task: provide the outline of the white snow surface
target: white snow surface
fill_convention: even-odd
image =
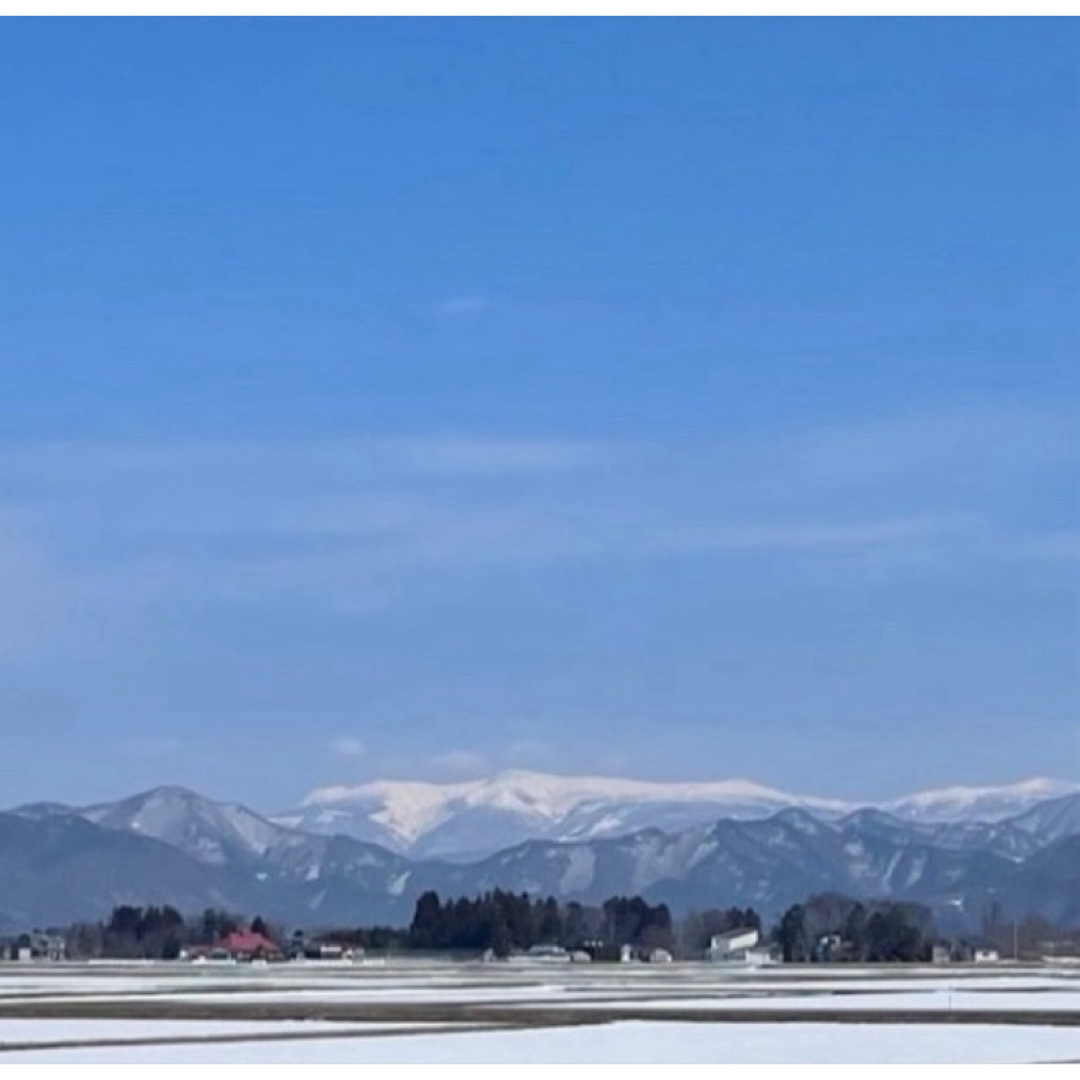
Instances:
[[[260,1035],[340,1030],[344,1027],[359,1031],[388,1031],[404,1025],[375,1023],[337,1024],[327,1021],[231,1021],[219,1020],[201,1021],[169,1020],[29,1019],[0,1017],[0,1052],[5,1044],[77,1041],[185,1038],[203,1038],[228,1035]],[[0,1063],[7,1061],[7,1057],[0,1057]]]
[[[1080,792],[1080,784],[1045,778],[1034,778],[1013,784],[997,787],[969,787],[959,786],[921,792],[882,804],[881,808],[898,816],[914,820],[945,822],[978,821],[995,822],[1023,812],[1040,802]]]
[[[481,807],[515,811],[542,821],[561,821],[583,804],[594,801],[613,802],[699,802],[781,808],[793,804],[842,813],[849,805],[841,801],[787,794],[744,779],[670,783],[592,776],[565,776],[510,769],[487,779],[445,784],[410,781],[377,781],[353,787],[337,786],[314,790],[304,800],[302,806],[379,805],[372,818],[408,841],[442,821],[453,809]]]
[[[310,792],[298,809],[274,818],[282,824],[322,832],[342,831],[405,851],[430,838],[427,854],[470,854],[531,839],[581,840],[620,835],[652,825],[674,830],[724,817],[759,818],[793,805],[834,817],[851,808],[842,801],[790,794],[740,779],[705,782],[668,783],[593,776],[561,776],[512,769],[484,779],[443,784],[414,781],[376,781],[352,787],[327,787]]]
[[[449,1032],[427,1035],[237,1043],[14,1052],[3,1056],[3,1063],[232,1064],[461,1064],[484,1063],[752,1064],[761,1063],[794,1064],[982,1064],[1080,1060],[1080,1028],[962,1025],[723,1024],[631,1021],[596,1026],[480,1032]]]

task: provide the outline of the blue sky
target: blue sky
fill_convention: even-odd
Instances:
[[[1077,608],[1077,29],[1070,20],[20,21],[5,27],[0,59],[0,752],[10,763],[5,798],[93,800],[168,781],[278,809],[316,784],[386,776],[463,777],[510,766],[692,779],[735,775],[820,794],[870,798],[948,782],[999,782],[1041,772],[1076,779],[1080,750]]]

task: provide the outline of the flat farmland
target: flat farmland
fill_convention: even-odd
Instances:
[[[927,967],[779,966],[755,969],[702,964],[638,965],[392,961],[355,964],[220,965],[192,963],[7,965],[0,967],[0,1062],[182,1063],[603,1062],[622,1063],[1005,1063],[1080,1060],[1080,969],[1063,966]]]

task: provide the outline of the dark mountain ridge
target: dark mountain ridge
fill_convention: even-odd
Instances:
[[[725,820],[672,832],[650,827],[621,837],[567,842],[533,839],[467,864],[410,858],[352,837],[315,834],[277,824],[241,805],[216,802],[180,788],[160,788],[111,804],[75,809],[54,803],[39,803],[0,815],[0,926],[13,930],[103,916],[115,903],[169,904],[191,913],[212,906],[300,925],[407,922],[421,891],[471,895],[494,887],[593,903],[615,894],[640,894],[677,912],[706,907],[751,906],[771,917],[815,891],[920,901],[951,921],[974,926],[993,900],[1008,914],[1041,914],[1055,920],[1080,918],[1080,794],[1053,799],[1002,822],[934,822],[905,820],[871,807],[828,821],[793,807],[759,820]]]

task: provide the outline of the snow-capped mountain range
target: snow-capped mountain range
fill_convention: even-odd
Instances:
[[[723,819],[756,820],[796,807],[824,820],[837,819],[867,805],[788,793],[739,779],[704,782],[668,783],[590,776],[562,776],[516,770],[479,780],[444,784],[417,782],[377,781],[352,787],[328,787],[312,791],[296,809],[274,816],[277,823],[315,833],[344,834],[414,856],[459,859],[475,858],[521,842],[540,839],[567,842],[618,837],[649,827],[671,832]],[[1002,821],[1046,800],[1080,791],[1080,784],[1039,778],[1001,787],[956,787],[919,793],[874,806],[903,820],[950,823]]]
[[[671,789],[648,785],[652,800],[637,800],[634,782],[604,782],[605,805],[592,781],[514,775],[515,798],[496,801],[496,824],[518,822],[525,786],[529,821],[619,835],[531,838],[468,861],[452,862],[397,852],[353,836],[320,834],[267,818],[246,807],[208,799],[179,787],[161,787],[109,804],[79,808],[44,802],[0,814],[0,929],[16,929],[104,916],[113,904],[168,903],[195,914],[209,905],[309,926],[407,923],[419,894],[431,888],[443,895],[471,895],[494,887],[588,903],[601,903],[607,896],[638,894],[670,905],[676,914],[695,907],[752,905],[770,919],[813,892],[841,892],[864,897],[886,896],[929,904],[943,921],[975,928],[988,902],[998,902],[1009,912],[1066,920],[1080,919],[1080,792],[1038,799],[1070,785],[1028,784],[1006,790],[996,805],[985,792],[916,799],[916,819],[872,807],[843,813],[833,801],[813,800],[811,809],[773,806],[777,794],[739,783],[684,790],[681,805]],[[432,813],[432,785],[424,786],[424,813],[409,819],[419,838],[456,819],[458,828],[486,812],[501,783],[455,791],[448,810]],[[609,820],[615,806],[660,809],[666,817],[664,829],[621,813]],[[999,821],[970,819],[972,806],[986,810],[1020,805],[1027,809]],[[676,811],[702,815],[708,820],[675,826]],[[928,805],[960,820],[925,821]],[[459,815],[458,800],[485,792]]]
[[[816,890],[910,899],[931,905],[942,917],[974,925],[990,898],[1019,913],[1040,913],[1051,919],[1080,919],[1080,785],[1039,780],[997,789],[952,789],[855,809],[837,801],[791,796],[742,781],[677,786],[600,778],[567,778],[517,772],[470,784],[449,785],[384,783],[313,793],[297,812],[270,819],[240,804],[216,802],[179,787],[162,787],[114,802],[81,808],[41,802],[0,814],[0,928],[15,928],[103,916],[114,903],[170,903],[190,912],[213,906],[305,924],[408,923],[417,896],[427,888],[455,896],[498,887],[590,903],[637,892],[678,912],[701,906],[752,905],[769,917]],[[454,860],[421,853],[425,845],[456,853]],[[370,840],[390,836],[401,851]]]

